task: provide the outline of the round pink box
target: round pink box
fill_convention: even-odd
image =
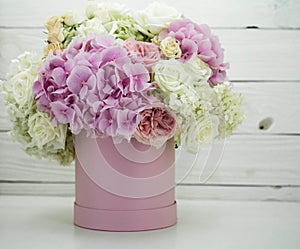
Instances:
[[[94,139],[86,137],[85,133],[81,133],[75,137],[76,165],[76,198],[74,208],[74,221],[75,225],[89,229],[115,231],[137,231],[157,229],[168,227],[176,224],[176,203],[174,193],[174,173],[175,153],[173,140],[168,141],[159,149],[139,143],[133,138],[130,142],[124,141],[119,144],[115,144],[111,138],[100,138]]]

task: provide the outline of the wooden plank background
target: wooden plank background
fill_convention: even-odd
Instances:
[[[203,163],[209,152],[209,146],[201,151],[193,169],[188,177],[178,183],[177,196],[183,198],[196,198],[258,200],[300,201],[300,42],[300,2],[296,0],[260,0],[221,1],[189,0],[185,1],[165,0],[164,2],[181,10],[188,17],[199,22],[208,23],[219,37],[225,49],[225,57],[231,64],[229,76],[236,89],[245,95],[246,118],[244,122],[230,139],[227,139],[223,159],[213,177],[205,184],[199,183],[199,176]],[[50,162],[37,160],[26,155],[17,144],[13,143],[7,133],[10,128],[4,109],[3,97],[0,98],[0,194],[74,195],[74,167],[61,167]],[[43,22],[48,15],[61,14],[70,9],[82,10],[87,2],[78,0],[70,2],[65,0],[37,1],[0,0],[0,79],[5,79],[10,60],[26,50],[36,50],[41,48],[45,37],[43,33]],[[195,157],[183,152],[178,159],[177,172],[178,179],[187,172],[189,166]],[[140,10],[151,1],[144,0],[138,1],[126,0],[121,3]],[[265,129],[260,128],[262,121]]]

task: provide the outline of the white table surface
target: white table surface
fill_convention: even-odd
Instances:
[[[276,248],[281,249],[300,248],[300,203],[274,202],[248,202],[226,201],[190,200],[178,200],[178,226],[160,230],[143,232],[114,232],[96,231],[79,228],[73,225],[73,197],[52,197],[0,196],[0,249],[16,248],[29,249],[45,249],[49,248],[70,249],[74,248],[85,249],[101,248],[110,249],[116,248],[121,249],[149,248],[153,249],[184,248],[191,249],[198,248],[209,249],[213,248],[220,249],[226,248],[235,249],[271,249]]]

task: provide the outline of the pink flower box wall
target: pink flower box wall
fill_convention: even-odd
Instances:
[[[134,139],[129,143],[125,140],[120,144],[114,144],[111,138],[101,138],[95,139],[87,138],[85,133],[81,133],[75,137],[76,163],[76,195],[74,221],[76,225],[87,228],[99,230],[122,231],[134,231],[156,229],[171,226],[176,223],[176,204],[174,194],[174,171],[175,153],[173,140],[169,140],[165,145],[158,149],[141,144]]]

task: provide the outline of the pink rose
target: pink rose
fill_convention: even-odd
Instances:
[[[162,107],[154,107],[150,109],[146,109],[141,112],[142,119],[138,125],[134,134],[134,137],[140,142],[144,144],[151,145],[156,147],[160,147],[169,139],[173,137],[176,131],[176,121],[172,113],[166,109]]]
[[[124,47],[128,52],[129,56],[131,57],[134,62],[144,64],[148,70],[150,70],[152,66],[160,60],[162,56],[162,54],[158,46],[152,43],[146,42],[140,42],[135,40],[131,38],[130,38],[125,41]]]

